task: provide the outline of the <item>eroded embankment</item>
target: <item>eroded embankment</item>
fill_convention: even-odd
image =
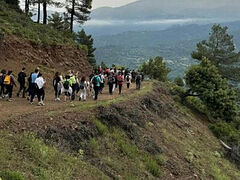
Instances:
[[[66,70],[75,70],[79,72],[84,75],[88,75],[92,71],[92,67],[89,64],[85,52],[76,48],[77,47],[60,45],[53,46],[45,45],[47,46],[33,45],[28,41],[12,35],[6,35],[3,40],[0,44],[0,62],[1,64],[0,69],[4,68],[8,70],[13,70],[15,75],[20,71],[22,67],[26,67],[27,74],[33,71],[36,67],[40,67],[41,72],[43,73],[45,77],[48,75],[52,78],[54,74],[54,71],[66,72]]]

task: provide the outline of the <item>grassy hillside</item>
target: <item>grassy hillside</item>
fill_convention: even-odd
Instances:
[[[109,178],[96,168],[89,164],[81,160],[81,154],[75,157],[66,153],[61,152],[55,148],[51,146],[46,146],[42,140],[36,139],[33,135],[29,134],[13,134],[8,132],[0,131],[0,176],[4,180],[8,177],[10,179],[19,180],[17,179],[13,179],[19,176],[23,179],[52,179],[56,180],[69,179],[107,179]]]
[[[69,33],[56,31],[56,30],[47,25],[43,25],[35,23],[28,17],[27,18],[25,14],[9,8],[3,0],[0,0],[0,34],[4,33],[18,36],[30,41],[31,42],[36,45],[75,45],[71,34]]]

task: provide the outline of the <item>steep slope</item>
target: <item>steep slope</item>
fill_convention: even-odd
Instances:
[[[236,166],[230,162],[225,158],[224,151],[219,142],[208,129],[205,117],[175,102],[169,92],[171,85],[160,83],[156,83],[149,82],[144,84],[142,91],[132,91],[116,98],[112,100],[101,100],[97,103],[91,101],[86,103],[76,102],[74,106],[65,105],[64,112],[60,109],[53,109],[49,112],[39,110],[38,113],[31,113],[8,119],[1,128],[7,130],[8,134],[14,133],[14,136],[21,136],[23,129],[25,132],[33,132],[38,138],[42,138],[48,146],[54,146],[65,154],[66,153],[87,164],[84,169],[76,174],[71,170],[66,179],[78,179],[75,177],[82,177],[88,168],[98,170],[103,173],[95,174],[94,179],[101,179],[104,175],[112,179],[236,179],[240,179],[240,173]],[[46,174],[46,169],[51,169],[56,170],[55,166],[48,159],[48,150],[46,156],[42,155],[38,156],[42,169]],[[28,153],[29,143],[23,146],[27,150],[18,147],[14,149],[10,148],[7,152],[13,152],[21,157],[25,157],[23,153]],[[35,177],[34,179],[38,179],[35,171],[16,167],[22,174]],[[11,160],[14,155],[6,154]],[[11,166],[3,168],[13,170]],[[61,163],[61,158],[55,163]],[[26,135],[28,141],[33,142]],[[3,136],[8,140],[10,136]],[[50,175],[48,179],[55,179]],[[10,142],[16,140],[10,138]],[[38,169],[34,163],[33,161],[33,166]],[[88,177],[91,173],[86,174]],[[72,163],[71,167],[75,167]],[[22,129],[17,127],[21,127],[22,122]]]

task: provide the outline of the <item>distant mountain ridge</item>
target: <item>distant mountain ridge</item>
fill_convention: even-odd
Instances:
[[[167,64],[172,70],[169,76],[172,80],[178,76],[183,76],[183,72],[185,71],[188,66],[196,62],[191,59],[191,52],[196,49],[196,44],[200,41],[208,38],[209,33],[211,28],[213,24],[202,25],[194,24],[189,25],[175,26],[165,30],[157,31],[147,31],[135,32],[131,31],[113,35],[95,36],[95,45],[97,49],[95,53],[98,63],[102,61],[109,65],[116,64],[124,65],[131,68],[136,68],[140,65],[145,61],[151,57],[160,56],[167,60]],[[240,21],[235,21],[237,22],[225,23],[220,24],[229,27],[229,33],[234,35],[234,43],[236,43],[237,51],[239,51],[240,47]]]
[[[168,19],[179,18],[217,18],[215,17],[224,18],[240,18],[239,10],[240,6],[239,0],[200,0],[202,1],[196,0],[139,0],[139,1],[115,8],[106,7],[100,8],[93,10],[92,15],[91,14],[92,19],[104,19],[127,20],[131,19],[136,20],[145,19],[143,20],[156,19],[163,19],[170,18]]]

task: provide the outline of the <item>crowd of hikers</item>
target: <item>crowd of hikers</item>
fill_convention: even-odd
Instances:
[[[126,84],[126,88],[129,89],[132,83],[136,83],[136,89],[140,90],[141,86],[141,82],[145,79],[143,73],[136,72],[135,70],[111,68],[107,68],[103,69],[100,65],[89,77],[82,76],[82,77],[79,76],[79,72],[75,72],[72,70],[70,70],[64,75],[59,72],[56,72],[52,83],[54,89],[55,95],[55,101],[61,101],[60,96],[65,101],[75,101],[77,96],[79,101],[86,101],[88,97],[92,96],[94,100],[98,100],[98,95],[102,93],[106,84],[108,87],[108,91],[111,96],[118,88],[118,94],[122,94],[123,85]],[[19,84],[19,89],[17,92],[17,97],[21,97],[29,100],[30,104],[33,104],[35,97],[37,97],[39,106],[44,106],[45,91],[46,85],[46,81],[38,67],[28,77],[23,67],[20,73],[19,71],[17,78],[17,83],[12,70],[6,71],[5,69],[1,70],[0,75],[0,99],[5,99],[8,101],[13,101],[12,97],[13,95],[13,88]]]

